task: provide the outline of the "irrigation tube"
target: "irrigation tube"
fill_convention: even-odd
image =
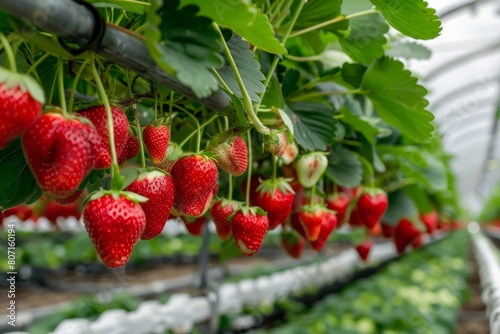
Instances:
[[[479,273],[482,289],[481,299],[487,307],[486,313],[489,318],[490,326],[490,333],[500,333],[500,259],[495,252],[494,247],[488,239],[481,233],[478,232],[473,234],[472,238],[475,252],[475,256],[477,260],[479,268]]]
[[[70,0],[0,0],[0,9],[13,16],[36,26],[41,29],[54,34],[80,46],[86,45],[91,38],[94,28],[94,18],[91,12],[83,6]],[[213,110],[221,110],[229,104],[229,97],[224,93],[220,91],[205,99],[198,99],[191,89],[179,82],[177,78],[161,70],[150,55],[146,45],[143,41],[111,26],[108,26],[99,49],[97,53],[112,62],[134,71],[155,82],[161,84],[198,102]]]

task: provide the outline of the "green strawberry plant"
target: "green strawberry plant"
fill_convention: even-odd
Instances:
[[[4,210],[23,203],[30,204],[45,196],[64,205],[86,198],[82,219],[101,259],[111,267],[124,265],[138,239],[152,239],[163,227],[166,217],[181,217],[190,233],[198,235],[211,214],[224,248],[238,248],[245,256],[257,253],[267,232],[281,224],[285,232],[298,231],[298,245],[307,242],[315,251],[321,251],[335,227],[347,222],[357,228],[375,229],[382,223],[395,228],[403,218],[422,232],[425,228],[420,214],[438,213],[441,222],[452,222],[460,213],[449,156],[444,152],[426,98],[427,91],[405,66],[404,59],[426,57],[426,49],[414,41],[437,38],[442,26],[434,10],[421,0],[401,3],[378,0],[283,0],[262,1],[230,0],[208,1],[190,0],[106,1],[98,1],[97,9],[104,19],[145,44],[158,69],[172,75],[183,85],[179,92],[160,85],[89,50],[75,56],[65,51],[54,36],[0,12],[3,67],[0,74],[0,127],[0,208]],[[28,117],[18,115],[21,102],[31,109]],[[127,241],[122,244],[112,242],[114,234]]]

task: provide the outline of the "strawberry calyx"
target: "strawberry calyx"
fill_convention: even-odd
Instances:
[[[0,82],[4,84],[7,88],[12,89],[18,88],[22,92],[28,92],[31,96],[34,99],[42,104],[46,103],[45,102],[45,96],[43,90],[40,86],[32,77],[14,72],[8,70],[4,68],[0,68]]]
[[[237,212],[241,211],[244,216],[251,215],[256,216],[258,215],[263,216],[267,216],[267,212],[265,211],[261,208],[257,206],[252,206],[252,207],[245,205],[241,205],[226,219],[229,221],[233,219]]]
[[[335,214],[336,212],[333,210],[328,209],[326,205],[321,203],[311,204],[312,203],[304,205],[301,207],[301,211],[306,212],[315,213],[319,211],[321,211],[327,213]]]
[[[84,207],[88,202],[96,200],[107,195],[111,195],[116,201],[119,197],[125,197],[131,200],[132,202],[137,203],[143,203],[148,201],[149,199],[148,198],[138,194],[131,192],[127,191],[123,191],[109,190],[100,189],[100,190],[93,192],[86,197],[84,201]]]
[[[269,179],[265,180],[259,179],[260,183],[256,190],[262,196],[268,192],[271,196],[274,196],[277,189],[279,189],[283,194],[290,193],[295,194],[295,192],[290,184],[294,179],[286,179],[281,177],[276,179]]]

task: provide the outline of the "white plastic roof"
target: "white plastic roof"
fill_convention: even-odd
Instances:
[[[445,147],[455,157],[452,166],[458,176],[458,185],[464,203],[472,212],[480,210],[482,203],[496,184],[500,183],[500,129],[494,134],[495,114],[500,107],[500,0],[479,1],[461,0],[428,0],[429,5],[437,10],[443,21],[443,30],[441,36],[434,40],[420,42],[432,50],[433,54],[431,59],[419,61],[412,61],[408,64],[421,78],[430,91],[429,99],[431,103],[429,109],[435,114],[436,120],[442,134]],[[473,2],[474,6],[451,12],[451,10]]]

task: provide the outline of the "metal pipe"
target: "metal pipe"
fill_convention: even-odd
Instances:
[[[81,46],[87,44],[92,35],[94,27],[94,18],[91,12],[85,7],[70,0],[0,0],[0,9],[13,16]],[[165,72],[157,65],[150,55],[147,47],[143,41],[111,26],[108,26],[100,48],[97,53],[112,62],[134,71],[155,82],[163,85],[214,110],[222,110],[229,104],[230,98],[220,90],[208,98],[198,99],[191,89],[179,82],[176,77]]]

